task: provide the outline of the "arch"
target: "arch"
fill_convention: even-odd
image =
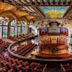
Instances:
[[[6,17],[6,16],[10,18],[11,19],[12,18],[16,20],[18,19],[17,15],[15,14],[11,11],[2,11],[4,12],[0,12],[0,16]]]
[[[26,17],[24,16],[22,16],[17,19],[20,20],[28,21]]]

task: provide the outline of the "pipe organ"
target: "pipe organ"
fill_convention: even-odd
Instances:
[[[45,27],[41,29],[40,30],[40,43],[41,41],[40,46],[39,54],[35,55],[38,57],[49,58],[64,58],[69,56],[68,51],[68,46],[67,39],[68,33],[68,29],[66,28],[62,25],[57,22],[50,22],[49,25],[49,27]]]

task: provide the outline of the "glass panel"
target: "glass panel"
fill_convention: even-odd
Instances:
[[[68,10],[69,6],[40,6],[40,8],[44,13],[45,15],[51,17],[52,18],[53,16],[57,17],[55,16],[59,17],[63,17],[63,16],[66,12]]]
[[[7,29],[8,27],[7,26],[3,26],[3,37],[7,37]]]
[[[14,26],[15,25],[15,21],[14,20],[11,22],[11,26]]]
[[[8,26],[7,28],[8,23],[7,20],[4,19],[3,24],[3,37],[7,37],[7,32]]]
[[[15,35],[17,35],[17,25],[15,25]]]
[[[38,2],[42,2],[42,0],[35,0]]]
[[[0,25],[2,25],[2,20],[0,20]]]
[[[4,19],[3,24],[4,25],[8,25],[8,21],[5,21]]]
[[[13,36],[14,36],[14,27],[11,27],[10,35]]]
[[[21,22],[18,22],[17,29],[17,35],[20,35],[21,33]]]
[[[0,26],[0,38],[2,38],[2,26]]]
[[[42,1],[47,2],[47,0],[44,0]]]
[[[3,23],[3,17],[0,17],[0,25],[4,24]]]
[[[19,36],[21,33],[21,26],[17,26],[18,34]]]
[[[26,33],[24,32],[25,30],[25,26],[26,25],[22,24],[22,34]]]

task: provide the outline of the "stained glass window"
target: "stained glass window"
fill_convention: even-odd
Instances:
[[[15,23],[15,35],[17,35],[17,25]]]
[[[17,28],[17,32],[19,36],[21,33],[21,25],[18,25]]]
[[[10,33],[11,34],[9,35],[14,36],[15,33],[14,28],[15,23],[14,20],[11,22]]]
[[[2,32],[3,36],[3,37],[7,37],[8,25],[7,27],[8,22],[4,20],[3,23],[3,34]]]
[[[21,33],[21,22],[17,22],[17,35],[20,35]]]
[[[22,26],[22,34],[26,33],[24,32],[25,30],[25,25],[23,21]]]
[[[41,11],[43,11],[46,16],[50,17],[55,16],[59,17],[63,17],[66,11],[68,10],[69,6],[40,6]]]
[[[2,38],[2,20],[0,18],[0,38]]]

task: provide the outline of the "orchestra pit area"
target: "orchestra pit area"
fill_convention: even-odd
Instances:
[[[72,72],[72,0],[0,0],[0,72]]]

